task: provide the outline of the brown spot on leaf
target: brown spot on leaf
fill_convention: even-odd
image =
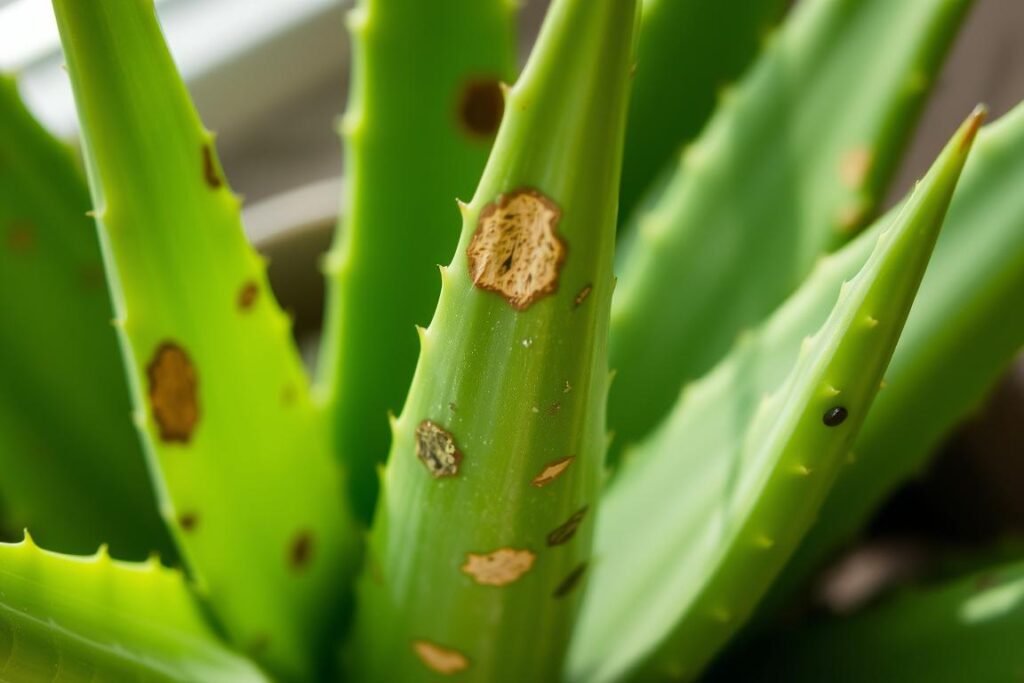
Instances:
[[[577,294],[574,299],[574,308],[579,306],[585,301],[592,291],[592,285],[588,284],[581,289]]]
[[[167,442],[188,443],[199,419],[198,382],[194,366],[186,351],[176,343],[167,341],[158,347],[147,369],[150,402],[161,440]]]
[[[873,155],[870,149],[863,147],[857,147],[846,152],[840,163],[840,176],[844,184],[849,188],[855,190],[860,189],[865,181],[873,163]]]
[[[429,420],[424,420],[417,427],[415,433],[415,444],[416,454],[435,478],[451,477],[457,475],[463,456],[459,450],[451,434],[437,424]]]
[[[223,183],[218,170],[214,152],[210,144],[206,144],[202,146],[203,166],[203,173],[205,181],[210,188],[217,189],[221,187]]]
[[[256,281],[248,281],[243,285],[238,294],[237,300],[237,304],[240,310],[244,312],[250,310],[253,306],[257,299],[260,291]]]
[[[281,389],[281,401],[283,405],[290,406],[294,404],[297,398],[297,391],[293,383],[288,383]]]
[[[503,116],[505,103],[501,85],[497,79],[476,79],[467,83],[462,92],[459,103],[458,112],[458,117],[465,130],[477,137],[489,139],[494,137],[500,125]]]
[[[307,567],[312,559],[314,543],[312,534],[308,531],[302,531],[295,536],[289,548],[288,556],[290,565],[294,570],[299,571]]]
[[[558,401],[550,405],[547,410],[547,414],[553,416],[558,415],[561,410],[561,405]]]
[[[529,550],[508,548],[503,548],[487,554],[467,553],[466,561],[461,570],[472,577],[479,585],[504,586],[513,583],[530,570],[535,560],[535,554]]]
[[[426,667],[443,675],[451,675],[462,671],[468,668],[469,664],[468,658],[456,650],[445,648],[425,640],[417,640],[412,643],[413,650]]]
[[[178,519],[179,525],[184,532],[189,533],[193,531],[197,528],[199,521],[198,513],[188,512],[180,515]]]
[[[588,510],[588,506],[584,506],[573,514],[566,522],[548,534],[547,539],[548,545],[552,547],[566,543],[574,537]]]
[[[555,232],[562,212],[553,202],[536,190],[522,189],[500,197],[481,211],[477,228],[467,250],[469,274],[474,284],[479,288],[500,294],[517,310],[524,310],[537,300],[557,290],[560,269],[565,259],[566,246]]]
[[[554,461],[550,463],[537,475],[532,480],[532,485],[539,488],[546,486],[559,477],[572,463],[575,459],[575,456],[569,456]]]
[[[573,591],[583,577],[587,569],[587,563],[585,562],[579,565],[568,574],[556,588],[552,595],[557,599],[563,598]]]
[[[5,243],[10,250],[17,253],[24,253],[30,251],[35,245],[35,234],[32,225],[25,221],[14,221],[7,227]]]

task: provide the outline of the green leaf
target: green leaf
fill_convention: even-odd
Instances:
[[[4,524],[12,530],[29,527],[47,546],[67,552],[87,552],[106,542],[121,556],[142,559],[155,549],[170,555],[170,543],[156,508],[142,452],[130,418],[130,405],[113,327],[108,291],[103,280],[100,252],[93,222],[85,215],[90,206],[87,187],[67,148],[50,136],[33,118],[21,102],[15,82],[0,74],[0,311],[4,312],[0,333],[0,485]]]
[[[394,437],[371,538],[369,566],[359,588],[354,642],[351,647],[354,680],[436,680],[438,673],[456,673],[465,681],[556,681],[578,607],[579,586],[589,554],[604,454],[604,408],[607,396],[606,338],[611,295],[616,209],[637,3],[633,0],[558,0],[553,3],[529,63],[507,98],[506,115],[473,202],[465,206],[462,239],[449,267],[442,270],[442,292],[433,321],[422,333],[422,350],[409,397],[393,428]]]
[[[322,415],[315,410],[308,392],[308,380],[290,334],[290,322],[278,306],[267,283],[264,263],[246,242],[239,216],[239,199],[229,190],[214,151],[212,135],[203,129],[161,35],[151,0],[53,1],[79,113],[93,197],[138,424],[159,486],[163,511],[192,573],[234,642],[259,657],[281,677],[308,680],[329,655],[333,631],[357,557],[358,533],[344,506],[343,486]]]
[[[164,568],[155,557],[144,564],[129,564],[111,560],[104,546],[92,557],[67,556],[40,550],[28,536],[19,544],[0,544],[0,678],[6,681],[60,681],[66,683],[102,681],[179,682],[216,681],[226,683],[264,682],[268,680],[252,663],[230,651],[207,624],[180,571]]]
[[[377,495],[376,466],[383,462],[389,445],[387,414],[399,412],[413,374],[418,348],[414,326],[428,323],[440,290],[436,267],[451,255],[459,235],[456,197],[468,197],[482,171],[505,106],[500,84],[513,79],[515,5],[508,0],[364,0],[348,15],[353,48],[353,80],[348,111],[340,128],[345,137],[346,205],[326,267],[329,296],[320,371],[323,399],[332,418],[337,452],[349,466],[351,498],[360,516],[368,521]]]
[[[1024,103],[998,121],[983,129],[962,177],[931,266],[886,377],[886,388],[880,394],[854,448],[858,462],[839,481],[821,510],[819,519],[788,566],[776,596],[782,600],[839,545],[863,527],[888,494],[926,465],[930,454],[951,428],[978,406],[1024,344],[1024,316],[1016,314],[1024,295],[1024,193],[1017,191],[1024,183]]]
[[[844,241],[871,218],[929,86],[971,0],[810,0],[800,3],[750,73],[725,100],[698,141],[688,148],[664,190],[638,219],[638,234],[623,260],[613,308],[610,365],[617,373],[610,397],[609,424],[616,435],[611,458],[652,429],[669,409],[681,385],[704,374],[727,352],[739,333],[762,320],[802,282],[819,256]]]
[[[746,0],[736,3],[701,0],[644,0],[633,89],[628,119],[619,210],[621,219],[628,219],[648,188],[673,157],[680,146],[696,137],[712,112],[718,95],[748,66],[787,4],[781,0]]]
[[[889,601],[851,617],[814,621],[799,630],[786,630],[743,651],[743,658],[729,661],[720,680],[771,681],[870,681],[877,683],[924,681],[931,683],[960,683],[964,681],[1010,681],[1018,679],[1024,668],[1024,658],[1020,646],[1024,625],[1024,564],[1017,563],[992,568],[940,585],[907,592]]]
[[[631,451],[620,475],[605,495],[598,527],[595,573],[575,639],[569,668],[574,681],[617,681],[629,675],[693,679],[747,618],[805,532],[843,464],[871,404],[908,313],[964,161],[984,113],[976,112],[961,128],[902,211],[879,236],[874,251],[858,275],[841,287],[837,304],[821,329],[802,343],[788,377],[771,397],[762,398],[750,376],[760,357],[756,335],[746,340],[714,371],[683,394],[669,418],[651,437]]]

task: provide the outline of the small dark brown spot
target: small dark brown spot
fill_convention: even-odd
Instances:
[[[13,252],[22,253],[29,251],[35,246],[35,234],[32,226],[28,222],[22,221],[17,221],[10,224],[6,232],[6,237],[5,241],[8,248]]]
[[[560,599],[566,596],[573,591],[583,577],[587,569],[587,563],[585,562],[579,565],[568,574],[556,588],[552,595],[555,599]]]
[[[199,419],[198,390],[198,380],[193,363],[183,348],[175,342],[164,342],[157,349],[147,369],[149,384],[149,395],[154,418],[157,424],[161,440],[167,442],[188,443]]]
[[[843,423],[846,419],[848,415],[848,412],[844,407],[839,406],[829,409],[823,416],[823,423],[829,427],[834,427]]]
[[[299,571],[307,567],[312,559],[313,551],[313,539],[312,534],[308,531],[303,531],[296,535],[291,544],[289,550],[289,561],[290,565],[294,570]]]
[[[558,401],[550,405],[547,410],[547,414],[553,416],[558,415],[561,410],[561,405]]]
[[[259,294],[259,287],[255,281],[247,281],[242,287],[239,292],[237,299],[237,304],[240,310],[244,312],[250,310],[253,306],[257,299]]]
[[[457,406],[455,402],[449,402],[448,406],[450,411],[454,413],[457,412]]]
[[[504,112],[504,97],[500,83],[495,79],[478,79],[469,82],[463,89],[460,100],[458,114],[464,129],[474,136],[487,139],[493,138],[499,128]]]
[[[564,544],[568,542],[574,537],[588,510],[588,506],[584,506],[573,514],[566,522],[548,534],[547,539],[547,544],[552,547]]]
[[[992,571],[988,571],[979,575],[976,579],[974,585],[977,592],[985,591],[998,585],[1000,581],[997,573]]]
[[[206,144],[202,147],[203,165],[203,172],[205,181],[211,189],[218,189],[224,184],[219,174],[213,149],[210,144]]]
[[[189,533],[194,531],[197,527],[199,522],[199,518],[197,514],[193,512],[188,512],[180,515],[178,519],[179,525],[183,531]]]
[[[417,426],[415,434],[415,448],[417,456],[435,478],[451,477],[457,475],[463,456],[457,446],[451,433],[429,420],[424,420]]]
[[[592,291],[592,285],[588,284],[581,289],[577,294],[574,299],[574,308],[580,306],[588,297]]]

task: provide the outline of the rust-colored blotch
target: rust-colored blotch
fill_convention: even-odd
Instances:
[[[557,290],[560,270],[566,256],[566,246],[556,231],[562,214],[557,205],[538,191],[530,189],[522,189],[500,197],[481,212],[476,230],[467,249],[467,259],[470,276],[476,287],[501,294],[515,310],[525,310],[535,302]]]
[[[504,112],[504,97],[500,83],[497,79],[475,79],[467,83],[462,92],[458,109],[458,117],[465,130],[476,137],[487,139],[493,138],[499,128]]]
[[[239,309],[244,312],[251,310],[257,299],[260,291],[258,284],[254,281],[248,281],[240,288],[237,298],[237,304]]]
[[[515,582],[531,569],[536,558],[533,552],[524,549],[503,548],[486,554],[467,553],[465,564],[461,567],[462,571],[473,578],[478,584],[493,586],[504,586]]]
[[[532,479],[532,485],[539,488],[546,486],[554,481],[565,472],[565,470],[575,461],[575,456],[568,456],[549,463],[543,470]]]
[[[186,351],[179,345],[173,342],[164,342],[157,349],[148,367],[149,397],[161,440],[166,442],[189,443],[199,419],[198,382],[196,370]]]
[[[412,643],[413,650],[424,665],[434,671],[443,675],[451,675],[463,671],[469,667],[469,661],[467,657],[457,650],[446,648],[424,640],[417,640]]]

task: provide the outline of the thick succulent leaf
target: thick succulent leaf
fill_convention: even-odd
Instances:
[[[1016,681],[1024,670],[1024,650],[1020,647],[1024,625],[1024,563],[994,567],[943,585],[909,592],[852,617],[813,621],[797,631],[786,630],[755,644],[725,666],[712,680],[733,681],[827,681],[890,683],[925,681],[932,683],[961,683],[965,681]]]
[[[1017,189],[1024,186],[1024,103],[995,123],[984,128],[966,166],[929,270],[886,377],[886,388],[880,394],[854,447],[858,462],[839,481],[823,507],[818,520],[791,561],[774,595],[781,600],[799,585],[839,544],[850,539],[868,520],[873,511],[902,482],[922,469],[936,445],[957,422],[978,406],[998,378],[1024,344],[1024,316],[1019,312],[1024,295],[1024,194]]]
[[[740,75],[752,60],[787,4],[782,0],[746,0],[740,3],[712,2],[705,0],[644,0],[637,52],[637,62],[627,127],[619,210],[621,219],[628,219],[643,194],[673,157],[677,149],[697,135],[711,113],[719,92]]]
[[[99,245],[93,223],[85,214],[90,206],[87,186],[68,149],[50,136],[32,117],[19,98],[15,82],[0,74],[0,312],[0,472],[0,494],[3,504],[0,515],[9,531],[28,527],[50,548],[83,554],[106,542],[119,556],[143,559],[153,550],[170,553],[170,543],[157,510],[139,442],[131,422],[128,393],[113,327],[109,295],[103,279]]]
[[[389,445],[388,412],[399,412],[415,368],[418,348],[414,325],[427,325],[441,289],[435,266],[449,258],[458,239],[459,216],[454,198],[469,197],[482,171],[505,106],[500,83],[511,81],[514,71],[514,3],[509,0],[362,0],[348,17],[353,49],[353,78],[348,112],[340,126],[345,139],[346,205],[326,267],[329,295],[320,372],[339,456],[348,464],[350,494],[361,517],[369,519],[377,492],[377,465],[383,461]]]
[[[526,69],[511,91],[494,150],[472,202],[466,206],[461,241],[450,266],[442,270],[442,293],[430,328],[422,331],[422,350],[409,398],[394,426],[394,439],[372,532],[367,573],[360,582],[352,657],[355,680],[436,680],[438,673],[458,674],[465,681],[557,681],[578,607],[578,588],[588,559],[604,453],[604,408],[607,395],[606,338],[611,295],[616,206],[637,4],[634,0],[555,0]]]
[[[162,495],[162,509],[189,567],[234,641],[285,677],[308,679],[320,658],[327,658],[333,628],[357,555],[358,533],[345,508],[339,467],[332,455],[326,424],[310,400],[307,378],[290,334],[290,324],[269,290],[263,262],[247,243],[240,223],[238,198],[230,192],[216,158],[211,135],[203,129],[163,41],[151,0],[55,0],[54,4],[82,126],[92,192],[139,427]]]
[[[574,642],[569,671],[575,681],[610,681],[641,672],[644,676],[692,679],[744,621],[805,532],[842,465],[871,404],[914,297],[966,155],[983,115],[977,111],[962,127],[912,197],[884,231],[859,274],[840,288],[838,302],[821,329],[801,344],[789,375],[768,399],[751,392],[751,375],[759,360],[757,336],[747,339],[714,371],[683,394],[668,420],[648,439],[630,452],[622,471],[605,496],[598,526],[595,573]]]
[[[670,408],[681,384],[702,375],[727,352],[739,333],[762,320],[801,283],[822,253],[835,247],[870,219],[933,77],[971,0],[807,0],[800,3],[750,73],[725,99],[698,141],[688,148],[666,187],[639,218],[638,233],[622,264],[612,313],[611,366],[617,373],[610,397],[609,423],[616,436],[611,457],[652,429]]]
[[[190,592],[181,571],[164,568],[155,557],[144,564],[129,564],[111,560],[104,546],[94,557],[60,555],[39,549],[28,536],[19,544],[0,544],[0,679],[8,682],[55,681],[70,683],[101,681],[194,683],[208,681],[235,683],[268,681],[253,663],[230,651],[208,624]]]

